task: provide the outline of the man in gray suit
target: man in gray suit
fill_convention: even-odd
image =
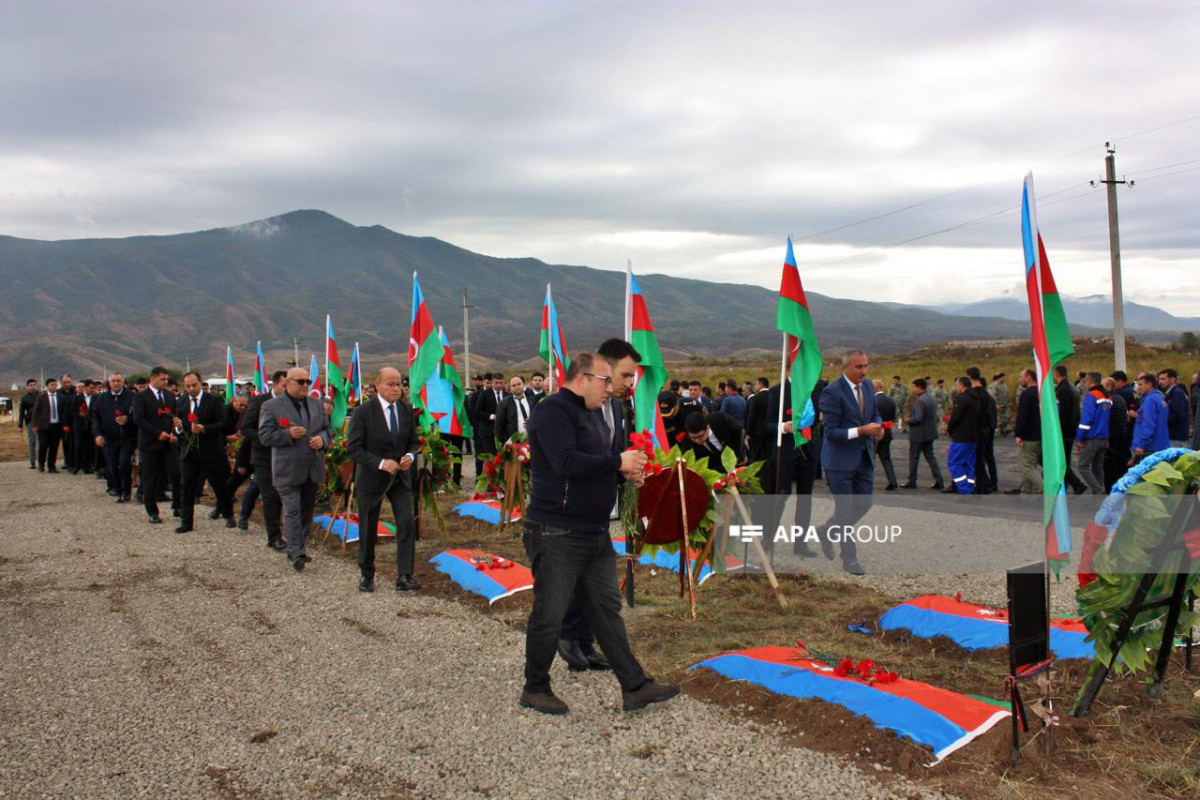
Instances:
[[[936,490],[944,489],[944,480],[937,461],[933,443],[938,438],[939,418],[939,409],[937,400],[928,392],[928,385],[926,379],[918,378],[912,382],[914,398],[911,413],[908,419],[910,446],[908,463],[910,464],[907,482],[900,487],[904,489],[917,489],[917,472],[920,458],[923,454],[933,474],[934,483],[930,488]]]
[[[320,399],[307,395],[311,382],[306,370],[297,367],[288,370],[284,393],[264,403],[259,416],[258,438],[261,443],[271,448],[271,479],[282,501],[284,534],[289,560],[298,573],[311,561],[305,551],[306,540],[314,509],[318,488],[325,480],[325,459],[323,451],[332,443],[332,431]]]

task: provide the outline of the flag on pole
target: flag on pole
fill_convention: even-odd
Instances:
[[[236,390],[231,346],[227,346],[226,382],[224,396],[227,404],[232,400]]]
[[[309,395],[320,399],[323,395],[323,391],[318,362],[314,353],[311,356],[309,374],[310,372],[310,384]]]
[[[797,448],[809,441],[815,413],[811,400],[812,392],[821,375],[822,359],[815,331],[793,251],[792,239],[788,237],[777,310],[776,326],[786,337],[784,360],[790,380],[794,444]]]
[[[326,393],[333,401],[333,409],[329,419],[333,430],[340,430],[346,418],[347,410],[346,382],[342,371],[334,332],[331,321],[331,316],[327,314],[326,335],[326,368],[325,385]]]
[[[539,353],[542,360],[547,363],[553,381],[551,389],[556,389],[566,382],[566,371],[569,365],[560,322],[553,301],[550,284],[547,284],[547,288],[542,313]]]
[[[626,295],[626,307],[629,311],[630,332],[629,341],[642,358],[636,370],[633,388],[634,421],[639,431],[647,431],[652,435],[656,448],[669,449],[673,444],[668,440],[660,408],[657,401],[658,393],[667,379],[667,371],[664,365],[656,334],[645,301],[631,267],[631,262],[627,268]]]
[[[1021,227],[1025,264],[1025,280],[1031,320],[1031,332],[1040,403],[1044,489],[1044,523],[1046,531],[1046,556],[1056,573],[1069,561],[1072,541],[1066,498],[1065,474],[1068,464],[1058,412],[1052,368],[1074,353],[1063,305],[1053,278],[1037,223],[1033,177],[1031,171],[1024,180]]]
[[[356,342],[353,350],[349,376],[346,384],[348,401],[350,403],[358,403],[362,398],[362,378],[359,347],[359,343]]]
[[[261,346],[261,340],[257,344],[256,360],[253,378],[253,390],[256,395],[265,395],[267,391],[265,380],[266,370],[265,360]]]
[[[444,356],[443,345],[419,285],[417,273],[413,272],[412,312],[410,326],[409,355],[409,371],[410,394],[414,407],[421,410],[420,420],[422,425],[427,426],[436,422],[427,404],[428,392],[424,391],[427,382],[433,377],[436,381],[438,367]]]

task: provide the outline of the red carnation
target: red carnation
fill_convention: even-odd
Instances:
[[[891,429],[894,425],[894,421],[884,421],[881,426],[885,429]]]
[[[189,423],[197,423],[198,419],[197,415],[193,412],[189,412],[187,419]]]
[[[675,439],[677,443],[682,443],[684,439],[687,434],[686,431],[682,431],[676,435]]]
[[[865,680],[870,676],[871,672],[875,669],[876,665],[874,661],[866,658],[857,665],[857,671],[860,677]]]
[[[944,415],[942,419],[947,422],[950,420],[950,415]]]
[[[279,423],[281,427],[286,429],[290,427],[291,423],[288,419],[284,418],[280,418]]]
[[[833,669],[833,675],[840,677],[847,677],[849,673],[847,669],[843,666],[839,665]]]

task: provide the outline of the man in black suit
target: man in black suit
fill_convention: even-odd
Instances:
[[[748,460],[753,461],[763,460],[769,457],[771,449],[771,443],[768,439],[767,430],[767,409],[769,400],[768,391],[770,386],[768,378],[759,377],[756,381],[753,393],[747,401],[747,416],[746,433],[749,441]]]
[[[63,452],[65,469],[68,473],[75,474],[78,470],[74,444],[74,433],[77,426],[74,418],[74,414],[78,396],[72,377],[68,374],[62,374],[59,385],[59,400],[63,426],[62,430],[61,447]]]
[[[388,498],[396,523],[397,567],[396,591],[418,590],[421,584],[413,578],[415,534],[412,487],[412,465],[420,443],[411,407],[401,399],[402,377],[396,369],[385,367],[378,372],[375,382],[377,400],[359,406],[352,415],[347,440],[347,453],[356,462],[355,479],[358,494],[359,520],[358,561],[361,577],[358,587],[360,592],[372,592],[375,570],[375,550],[380,511],[384,497]]]
[[[1052,370],[1061,429],[1064,442],[1064,452],[1068,454],[1072,452],[1081,412],[1079,393],[1067,378],[1067,368],[1060,364]],[[1076,474],[1068,458],[1064,479],[1065,483],[1077,494],[1082,494],[1087,488],[1080,477]]]
[[[819,379],[810,396],[815,416],[809,422],[808,441],[799,447],[795,446],[795,422],[801,421],[792,410],[790,378],[769,389],[766,418],[767,440],[770,449],[767,463],[759,475],[765,492],[783,496],[795,493],[796,500],[793,524],[806,531],[811,521],[813,488],[820,471],[821,440],[820,421],[814,410],[819,407],[821,394],[826,384]],[[814,558],[818,554],[798,537],[793,544],[793,553],[804,558]],[[780,497],[774,510],[774,529],[784,514],[783,497]],[[781,394],[783,405],[783,433],[780,448],[776,453],[776,444],[779,433],[779,421]]]
[[[45,391],[36,398],[33,414],[33,425],[38,437],[38,472],[57,473],[58,450],[62,437],[66,412],[64,400],[58,393],[58,383],[56,379],[50,378],[45,381]]]
[[[200,374],[189,371],[183,378],[184,394],[176,400],[172,422],[174,434],[180,442],[181,482],[180,524],[175,531],[178,535],[194,530],[194,507],[199,488],[206,480],[215,492],[217,510],[226,508],[227,459],[225,449],[225,408],[222,402],[203,389]]]
[[[176,398],[166,387],[169,377],[166,367],[156,366],[151,370],[148,387],[137,395],[133,407],[133,420],[139,432],[139,459],[143,484],[143,501],[151,524],[162,524],[157,502],[159,493],[178,471],[176,447],[178,439],[173,431],[175,414]],[[179,502],[178,484],[173,487],[172,504],[174,508]]]
[[[475,436],[474,442],[476,454],[476,475],[483,475],[483,463],[480,456],[495,452],[495,419],[502,393],[495,386],[494,374],[485,372],[483,384],[475,396],[473,425]]]
[[[123,373],[116,372],[109,375],[108,390],[97,395],[91,406],[91,431],[96,446],[103,451],[108,494],[115,497],[117,503],[129,502],[131,494],[132,457],[137,443],[137,430],[132,421],[132,413],[135,397],[132,391],[126,388]]]
[[[882,381],[875,378],[872,382],[874,389],[875,399],[884,429],[884,436],[876,443],[875,450],[876,456],[883,467],[887,481],[885,489],[892,492],[897,489],[898,483],[890,453],[890,446],[893,440],[892,428],[885,423],[895,423],[897,411],[896,404],[892,397],[884,394]]]
[[[517,432],[524,433],[533,404],[528,397],[522,375],[514,375],[509,382],[509,394],[499,404],[496,412],[494,433],[495,437],[495,453],[499,451],[508,440]]]
[[[723,412],[712,412],[706,416],[702,411],[692,411],[685,421],[685,428],[688,435],[681,444],[681,450],[691,450],[697,459],[707,458],[709,468],[722,473],[726,472],[723,462],[723,451],[731,448],[739,465],[744,462],[743,431],[732,416]]]
[[[38,394],[37,379],[29,378],[26,383],[26,392],[20,399],[17,412],[18,426],[19,431],[24,428],[27,439],[28,453],[30,465],[30,469],[35,469],[37,465],[37,456],[38,450],[37,433],[33,424],[33,412]]]
[[[82,472],[89,475],[94,472],[95,458],[95,450],[91,433],[91,408],[95,399],[96,383],[88,378],[80,382],[79,390],[75,396],[69,415],[75,462],[73,473]]]
[[[279,369],[273,374],[269,391],[251,399],[247,410],[242,419],[241,432],[250,444],[250,459],[262,504],[264,521],[267,532],[267,547],[280,552],[286,551],[281,525],[282,513],[282,502],[272,480],[271,448],[261,442],[257,433],[261,409],[264,403],[282,394],[287,372]]]
[[[534,405],[546,396],[545,387],[545,375],[539,371],[535,371],[531,376],[530,383],[526,390],[526,395]]]

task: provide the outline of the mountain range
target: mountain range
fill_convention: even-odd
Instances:
[[[463,289],[469,289],[472,368],[515,364],[536,356],[541,302],[549,282],[570,350],[583,349],[621,332],[624,280],[621,272],[547,263],[531,258],[496,258],[474,253],[435,238],[403,235],[382,226],[356,226],[320,210],[301,210],[236,226],[175,235],[45,241],[0,236],[0,276],[6,291],[0,311],[0,382],[45,373],[99,374],[102,369],[144,370],[153,363],[190,364],[221,373],[226,343],[234,346],[239,372],[251,359],[255,341],[262,340],[271,368],[292,356],[295,335],[303,363],[311,352],[323,353],[323,316],[332,313],[344,364],[354,341],[361,342],[366,367],[405,362],[414,270],[436,322],[443,325],[461,362]],[[780,334],[774,329],[775,292],[760,287],[653,275],[638,276],[666,357],[749,357],[778,352]],[[1028,323],[1004,301],[988,301],[941,311],[889,303],[873,303],[808,293],[824,351],[856,346],[881,354],[951,340],[1028,337]],[[1111,323],[1097,316],[1072,330],[1078,335],[1101,335]]]

